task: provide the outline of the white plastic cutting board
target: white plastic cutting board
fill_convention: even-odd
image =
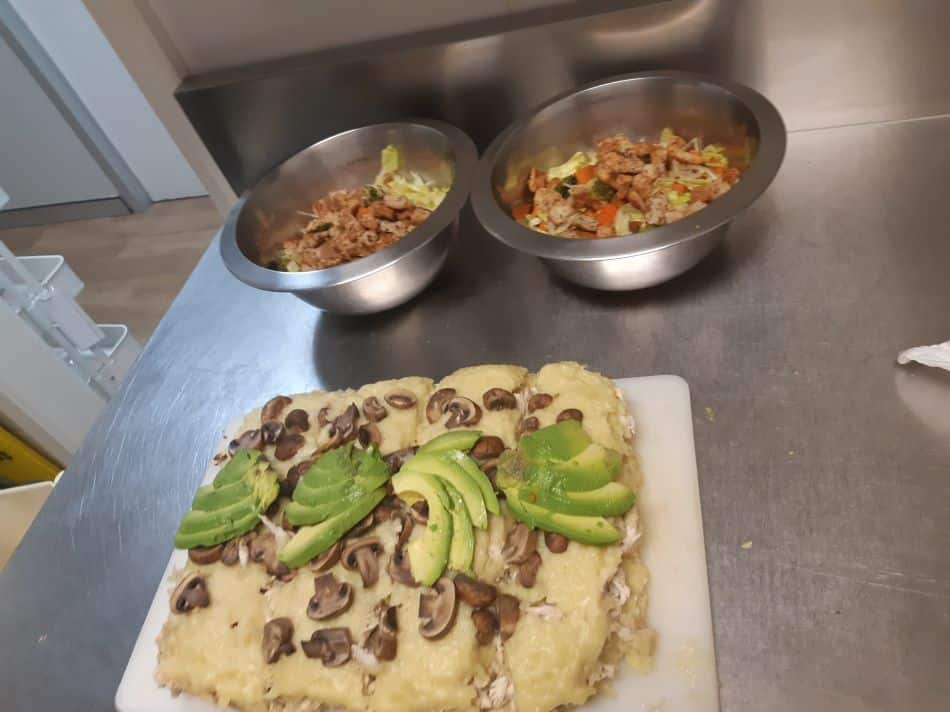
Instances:
[[[648,622],[658,633],[654,670],[643,676],[623,665],[613,683],[613,692],[599,696],[581,708],[586,712],[718,712],[719,702],[703,533],[688,385],[677,376],[655,376],[617,380],[636,422],[636,445],[645,479],[639,502],[643,534],[642,556],[650,572]],[[217,708],[205,701],[184,694],[176,698],[155,683],[153,676],[157,657],[156,639],[168,614],[168,574],[185,564],[186,552],[174,552],[141,631],[115,698],[119,712],[214,712]]]

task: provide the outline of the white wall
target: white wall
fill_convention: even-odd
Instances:
[[[70,84],[154,201],[205,194],[205,189],[86,9],[81,0],[10,0],[11,4]]]
[[[21,61],[5,41],[0,38],[0,184],[10,197],[8,209],[26,208],[46,205],[117,197],[117,192],[111,182]]]

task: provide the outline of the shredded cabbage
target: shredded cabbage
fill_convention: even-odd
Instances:
[[[724,147],[719,144],[711,144],[702,149],[701,153],[707,164],[724,167],[728,165],[728,160],[724,154]]]
[[[590,156],[583,152],[576,152],[573,156],[563,163],[548,169],[547,174],[548,178],[554,178],[559,180],[563,180],[577,172],[581,168],[596,163],[596,160],[592,160]]]
[[[390,144],[383,148],[381,152],[381,172],[388,172],[392,173],[398,170],[400,161],[399,150],[395,145]]]
[[[374,182],[374,186],[380,190],[405,197],[416,205],[431,210],[435,210],[448,192],[449,188],[438,186],[413,171],[406,173],[397,172],[401,161],[398,147],[390,144],[381,150],[381,169]]]
[[[680,193],[672,190],[667,192],[667,199],[671,205],[684,205],[690,203],[692,197],[687,193]]]
[[[619,208],[615,217],[614,226],[614,230],[617,235],[622,235],[631,234],[630,222],[638,222],[642,225],[646,223],[643,213],[626,202]]]
[[[672,140],[676,136],[672,128],[667,127],[662,130],[660,136],[659,143],[664,146],[668,146]]]

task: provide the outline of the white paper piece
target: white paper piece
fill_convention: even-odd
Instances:
[[[950,371],[950,340],[940,344],[910,348],[902,352],[898,356],[898,363],[902,365],[914,361],[928,366],[942,368]]]

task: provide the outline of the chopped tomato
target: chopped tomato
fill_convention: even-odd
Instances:
[[[512,215],[515,220],[522,221],[526,218],[526,216],[532,212],[532,205],[528,203],[521,203],[512,210]]]
[[[619,208],[619,204],[615,202],[605,204],[597,210],[595,217],[599,225],[612,225],[616,217]]]
[[[722,175],[724,180],[728,183],[733,184],[738,181],[739,177],[739,170],[733,167],[729,167],[723,169]]]
[[[586,183],[594,178],[595,174],[594,168],[591,166],[584,166],[575,173],[578,184]]]

